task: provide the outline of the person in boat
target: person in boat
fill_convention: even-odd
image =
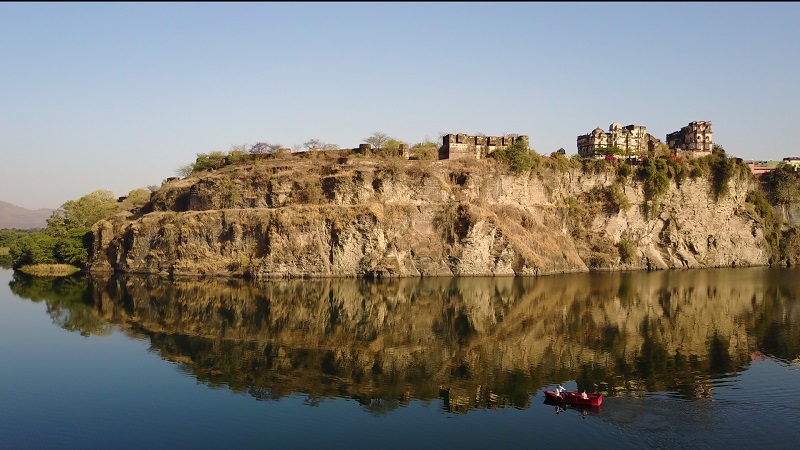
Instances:
[[[584,389],[583,392],[581,394],[581,399],[586,400],[588,400],[588,396],[585,391]]]
[[[562,386],[559,384],[556,389],[556,394],[558,397],[562,397],[562,393],[567,391],[566,390],[563,386]]]

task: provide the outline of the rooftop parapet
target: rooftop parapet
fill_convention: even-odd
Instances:
[[[528,148],[529,146],[529,137],[526,135],[513,135],[495,136],[471,135],[460,133],[453,133],[442,136],[442,150],[440,153],[440,159],[454,159],[469,158],[482,159],[496,150],[506,148],[519,141],[523,141]]]

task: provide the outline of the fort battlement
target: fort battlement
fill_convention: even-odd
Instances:
[[[529,147],[529,137],[526,135],[516,135],[494,136],[472,135],[458,133],[444,135],[442,145],[439,152],[439,159],[456,159],[469,158],[482,159],[496,150],[500,149],[504,149],[519,141],[524,142],[526,147]]]

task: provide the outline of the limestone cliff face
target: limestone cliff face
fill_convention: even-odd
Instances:
[[[776,208],[776,211],[781,220],[789,227],[800,227],[800,203],[793,204],[783,204]]]
[[[645,201],[641,184],[630,177],[621,187],[631,207],[617,211],[602,210],[577,225],[572,212],[586,194],[611,185],[616,177],[614,171],[588,174],[575,170],[539,169],[525,175],[514,175],[491,161],[383,161],[357,157],[333,159],[319,158],[267,159],[166,183],[141,211],[99,222],[94,226],[95,244],[89,270],[182,275],[245,275],[261,278],[288,277],[394,277],[417,276],[538,275],[596,270],[625,270],[767,265],[769,257],[761,225],[745,200],[751,181],[733,178],[729,183],[729,194],[715,200],[707,179],[686,179],[679,187],[673,181],[668,192],[655,201]],[[616,246],[622,241],[632,244],[635,254],[623,261]]]

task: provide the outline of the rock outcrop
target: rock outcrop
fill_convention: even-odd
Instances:
[[[257,278],[294,277],[397,277],[420,276],[539,275],[597,270],[627,270],[768,265],[769,257],[762,225],[745,200],[752,179],[732,177],[727,194],[716,198],[706,178],[686,179],[655,200],[646,200],[641,183],[630,177],[620,184],[611,164],[597,173],[585,173],[580,169],[537,168],[524,175],[515,175],[493,160],[433,161],[378,160],[360,157],[328,158],[321,154],[310,157],[268,158],[165,183],[144,208],[96,223],[94,230],[95,241],[90,271],[190,275],[251,276]],[[607,188],[617,182],[630,208],[591,208],[586,194]],[[624,242],[634,253],[623,258],[619,249]],[[575,220],[575,208],[595,212]]]

